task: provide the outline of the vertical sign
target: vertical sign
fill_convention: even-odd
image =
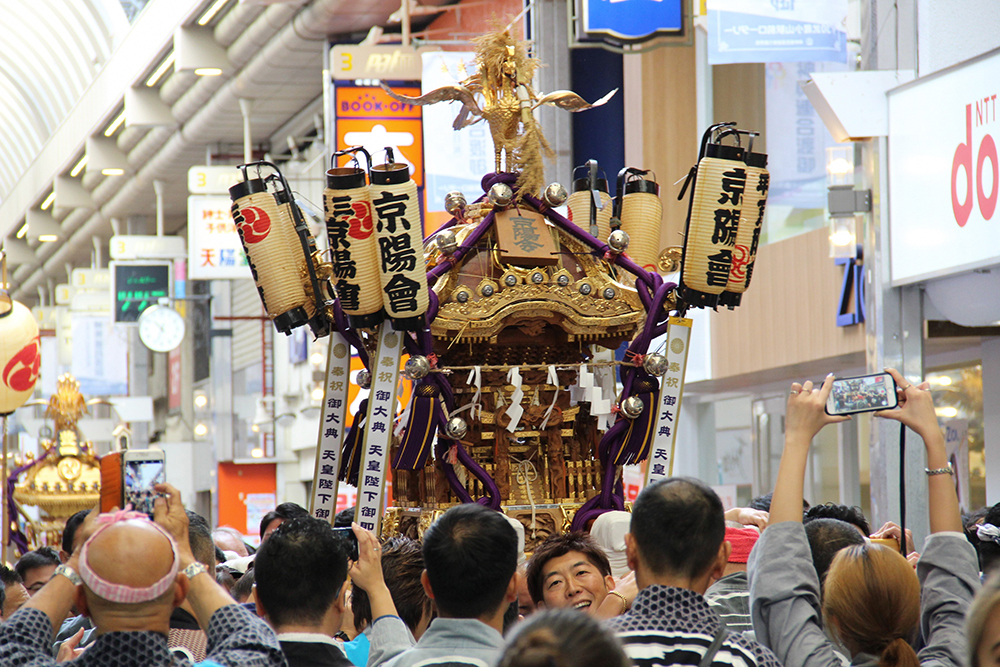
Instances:
[[[182,406],[182,387],[183,383],[182,370],[182,356],[181,347],[179,346],[168,352],[168,410],[172,411],[179,410]]]
[[[671,475],[678,420],[680,411],[692,323],[692,319],[671,317],[666,334],[667,344],[666,356],[668,363],[668,370],[660,379],[661,385],[656,409],[658,410],[655,434],[647,470],[646,485]]]
[[[386,321],[381,327],[376,355],[372,358],[371,367],[372,384],[367,415],[367,432],[364,437],[364,456],[359,478],[356,512],[356,521],[363,527],[378,535],[383,512],[382,500],[396,407],[396,398],[402,343],[400,335]]]
[[[335,330],[330,336],[323,404],[319,429],[310,511],[314,517],[332,522],[336,512],[338,477],[343,436],[346,428],[346,419],[351,358],[349,343]]]

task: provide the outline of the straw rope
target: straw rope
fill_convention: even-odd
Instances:
[[[662,222],[662,202],[658,196],[648,192],[634,192],[622,196],[621,227],[630,237],[628,255],[645,270],[656,272],[659,255],[661,226]]]
[[[571,194],[567,200],[568,212],[568,219],[583,230],[589,233],[590,229],[590,205],[592,194],[592,190],[581,190]],[[610,221],[612,213],[611,197],[608,193],[600,192],[599,197],[605,208],[597,210],[596,218],[598,229],[597,240],[606,242],[611,232]]]
[[[340,243],[332,232],[332,223],[336,216],[333,199],[347,196],[350,200],[351,210],[339,216],[348,220],[358,217],[353,205],[360,204],[366,208],[368,218],[372,218],[373,212],[369,187],[364,187],[340,190],[328,188],[324,189],[324,203],[331,251],[346,251],[349,256],[340,263],[344,265],[337,270],[338,259],[337,252],[333,253],[335,272],[334,285],[342,284],[357,287],[358,295],[356,308],[353,299],[340,298],[343,309],[348,315],[365,316],[373,314],[381,310],[383,306],[380,276],[378,266],[378,247],[373,218],[369,223],[364,223],[364,215],[360,216],[363,229],[357,229],[353,236],[348,232],[347,245]],[[354,264],[353,273],[349,270],[350,262]],[[369,231],[367,237],[359,238]]]
[[[270,317],[274,318],[304,304],[306,300],[305,290],[293,252],[300,250],[299,242],[292,230],[292,238],[290,242],[282,230],[283,219],[273,195],[265,191],[244,196],[233,202],[245,222],[238,225],[242,242],[264,305]]]

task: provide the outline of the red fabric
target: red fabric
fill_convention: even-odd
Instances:
[[[751,551],[754,545],[759,538],[760,534],[756,529],[751,528],[743,529],[739,529],[727,527],[725,531],[725,539],[731,543],[732,547],[732,551],[729,558],[729,563],[747,563]]]

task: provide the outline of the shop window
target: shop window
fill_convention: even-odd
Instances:
[[[933,395],[939,422],[944,432],[949,459],[955,471],[955,479],[961,507],[966,511],[986,506],[983,412],[982,367],[978,364],[956,368],[936,370],[925,375]]]

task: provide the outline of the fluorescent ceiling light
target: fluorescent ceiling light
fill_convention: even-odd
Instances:
[[[40,206],[41,211],[47,210],[53,203],[55,199],[55,192],[53,189],[43,201]]]
[[[107,176],[120,176],[124,174],[124,169],[118,168],[106,168],[101,170],[102,175]]]
[[[39,242],[53,242],[58,241],[59,237],[56,235],[43,234],[38,237]]]
[[[28,229],[27,223],[24,223],[17,233],[16,236],[17,239],[22,239],[26,236]]]
[[[199,26],[205,26],[220,12],[223,7],[227,4],[228,0],[216,0],[203,15],[199,18],[197,22]]]
[[[145,84],[148,87],[154,87],[173,65],[176,56],[172,50],[171,51],[154,71],[146,81]]]
[[[86,153],[85,153],[78,162],[73,168],[70,173],[70,177],[74,178],[79,175],[86,165],[88,160]]]
[[[104,137],[111,137],[124,122],[125,120],[125,112],[123,109],[119,114],[104,131]]]
[[[194,70],[194,74],[198,76],[218,76],[222,74],[222,69],[218,68],[208,67],[198,68]]]

